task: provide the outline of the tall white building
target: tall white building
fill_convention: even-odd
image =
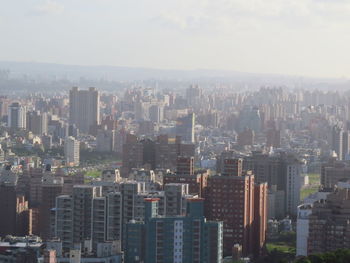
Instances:
[[[8,108],[8,127],[14,128],[25,129],[26,127],[26,107],[19,104],[21,103],[17,102],[13,102]]]
[[[287,213],[294,216],[297,215],[297,207],[300,203],[300,199],[301,177],[301,164],[297,162],[298,163],[287,165],[287,169],[286,196],[286,207]]]
[[[80,161],[80,142],[73,137],[71,136],[70,136],[65,139],[64,150],[66,160],[66,164],[69,166],[78,166]]]
[[[332,140],[331,144],[332,150],[334,150],[335,151],[337,155],[339,160],[342,160],[343,156],[343,135],[344,131],[343,130],[340,126],[336,125],[332,127]]]
[[[296,255],[299,256],[307,256],[307,245],[309,233],[309,216],[311,215],[312,211],[312,204],[304,204],[299,206],[298,207],[297,224],[297,228],[296,230],[297,234]]]
[[[76,87],[74,87],[70,90],[69,99],[70,104],[69,119],[69,124],[75,124],[81,133],[90,134],[91,128],[99,124],[100,124],[100,96],[98,91],[94,88],[90,88],[87,90],[80,90]]]

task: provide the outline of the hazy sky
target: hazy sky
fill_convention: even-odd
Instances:
[[[236,70],[246,72],[260,72],[294,74],[317,76],[350,77],[350,0],[0,0],[0,60],[31,61],[86,65],[107,65],[179,69],[192,69],[199,68]]]

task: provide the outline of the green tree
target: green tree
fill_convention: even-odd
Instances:
[[[350,249],[339,249],[337,250],[319,254],[311,255],[307,257],[301,258],[296,261],[296,263],[349,263],[350,261]]]
[[[312,263],[309,259],[305,257],[306,258],[302,258],[297,261],[299,263]]]

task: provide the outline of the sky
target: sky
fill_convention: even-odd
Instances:
[[[42,62],[79,65],[103,65],[168,69],[214,69],[261,73],[273,73],[320,77],[350,77],[350,0],[0,0],[0,60]]]

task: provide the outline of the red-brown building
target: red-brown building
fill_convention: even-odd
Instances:
[[[53,237],[50,227],[51,217],[51,211],[56,205],[56,197],[62,194],[63,186],[64,182],[63,177],[53,176],[55,175],[48,172],[44,176],[42,182],[42,201],[40,205],[39,215],[40,229],[40,236],[43,240],[47,240]]]
[[[225,256],[232,254],[232,250],[234,245],[238,244],[242,246],[242,252],[244,256],[253,255],[258,256],[265,242],[266,222],[267,212],[266,208],[267,192],[267,184],[256,185],[254,181],[254,176],[250,171],[246,172],[242,172],[242,159],[223,160],[222,175],[209,176],[206,192],[206,217],[210,220],[224,221],[223,234],[223,250]]]
[[[147,139],[141,141],[136,135],[128,134],[124,145],[123,146],[123,166],[121,171],[122,177],[127,177],[129,174],[132,168],[137,168],[148,167],[151,169],[169,169],[173,171],[177,168],[177,159],[181,156],[187,157],[194,156],[195,148],[194,144],[190,144],[182,143],[180,137],[170,138],[166,135],[159,135],[155,141]]]
[[[261,254],[261,251],[265,244],[266,239],[267,225],[267,203],[268,187],[267,183],[261,183],[256,185],[255,184],[254,193],[254,227],[255,227],[253,235],[254,241],[254,254],[257,255]]]
[[[28,203],[25,199],[23,195],[17,195],[15,186],[8,186],[0,185],[0,209],[1,213],[0,220],[0,237],[4,237],[7,235],[14,235],[23,236],[31,234],[31,215],[30,211],[28,207]]]
[[[42,200],[42,193],[41,189],[43,173],[43,169],[41,168],[30,168],[29,171],[29,202],[31,207],[38,207]]]
[[[188,157],[181,156],[177,158],[177,167],[176,171],[177,175],[194,175],[194,156]]]
[[[25,193],[29,198],[29,206],[31,210],[32,222],[32,230],[33,234],[38,235],[45,240],[50,238],[50,231],[51,209],[55,207],[56,196],[64,194],[67,195],[71,195],[73,191],[73,185],[84,183],[84,176],[81,172],[73,175],[66,174],[63,170],[58,168],[55,172],[51,172],[51,167],[47,166],[44,170],[40,168],[32,168],[25,172],[25,176],[28,177],[28,185],[26,187]],[[19,189],[23,189],[22,185]]]
[[[242,175],[242,164],[243,160],[239,158],[233,159],[229,159],[225,158],[223,161],[223,163],[221,171],[221,175],[226,176],[233,176]]]
[[[132,168],[138,168],[142,167],[143,163],[143,145],[138,139],[136,135],[128,134],[126,136],[126,141],[124,145],[123,146],[123,155],[122,153],[123,166],[121,172],[121,173],[123,177],[127,177]]]
[[[205,171],[200,171],[193,174],[195,175],[190,175],[166,174],[163,179],[163,184],[175,183],[188,184],[189,186],[189,194],[195,195],[199,195],[201,197],[205,196],[204,195],[204,191],[207,185],[208,175],[209,174]]]

